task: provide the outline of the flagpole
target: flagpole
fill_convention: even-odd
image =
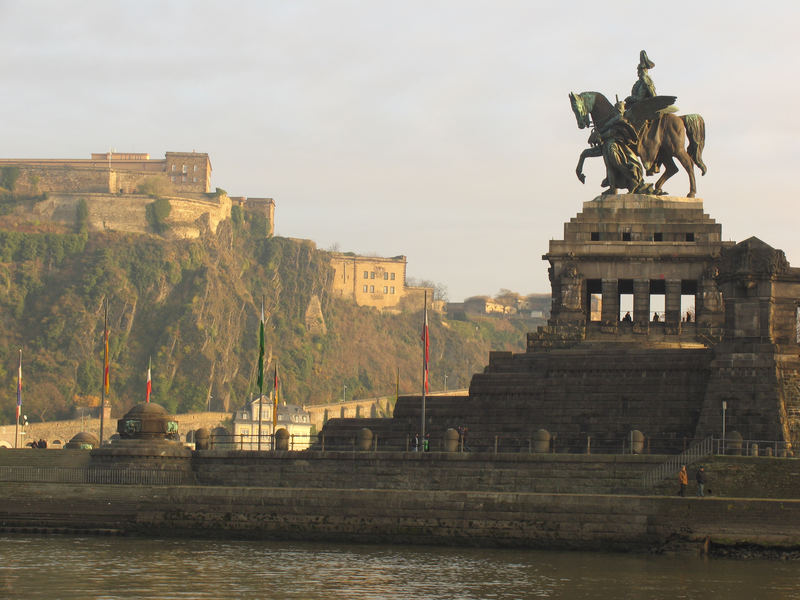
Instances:
[[[22,362],[22,350],[20,347],[19,352],[18,380],[17,393],[17,405],[16,410],[15,433],[15,443],[14,447],[18,449],[19,427],[19,423],[21,411],[21,384]]]
[[[427,290],[424,291],[424,314],[423,337],[423,352],[422,385],[421,425],[421,436],[420,443],[422,443],[424,448],[426,418],[426,393],[428,370],[428,358],[429,338],[427,314]]]
[[[99,442],[102,447],[104,435],[104,417],[105,401],[106,387],[108,383],[108,330],[107,326],[108,308],[108,300],[106,296],[104,299],[104,348],[103,371],[103,380],[101,386],[100,425],[100,431]]]
[[[277,450],[275,434],[277,428],[278,414],[278,394],[279,394],[278,369],[277,358],[275,364],[274,387],[273,419],[272,430],[272,446],[273,450]]]
[[[264,300],[262,295],[261,312],[261,316],[259,334],[259,353],[258,376],[259,393],[258,402],[258,433],[257,450],[261,452],[262,420],[263,388],[264,376],[264,358],[265,348],[264,315]]]

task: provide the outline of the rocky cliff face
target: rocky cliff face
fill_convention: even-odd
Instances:
[[[401,393],[420,389],[420,314],[385,315],[331,297],[331,270],[328,255],[307,243],[263,236],[263,223],[246,218],[240,222],[222,221],[216,233],[191,240],[167,240],[158,236],[106,233],[73,234],[47,227],[0,219],[0,380],[7,389],[15,390],[18,349],[23,348],[23,410],[31,422],[75,416],[77,406],[99,402],[103,353],[103,298],[109,299],[111,401],[115,418],[144,397],[148,359],[152,358],[153,400],[176,412],[204,409],[231,410],[257,391],[258,327],[263,297],[266,326],[266,393],[272,389],[273,369],[277,363],[282,398],[295,403],[326,402],[340,398],[345,385],[348,399],[393,393],[399,370]],[[492,319],[448,322],[432,317],[431,379],[434,389],[442,387],[446,373],[450,389],[467,386],[469,374],[483,366],[489,349],[522,349],[523,336],[532,323]],[[13,422],[14,403],[7,403],[0,411],[6,422]]]

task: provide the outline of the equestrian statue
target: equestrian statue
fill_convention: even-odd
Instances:
[[[627,98],[613,104],[600,92],[569,93],[570,103],[580,129],[592,128],[588,148],[582,152],[576,170],[579,180],[584,184],[583,164],[586,158],[602,156],[606,167],[606,177],[601,184],[608,188],[602,194],[614,194],[622,187],[630,193],[665,195],[663,184],[679,170],[672,159],[677,158],[688,174],[690,185],[688,197],[696,197],[694,165],[699,167],[703,175],[708,171],[701,157],[705,141],[705,122],[699,114],[675,115],[675,96],[658,96],[648,71],[656,66],[642,49],[637,70],[638,78]],[[659,172],[661,164],[666,168],[654,186],[644,182],[642,170],[648,175]]]

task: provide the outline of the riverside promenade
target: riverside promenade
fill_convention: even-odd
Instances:
[[[691,484],[688,498],[676,497],[677,484],[669,479],[653,489],[641,489],[642,476],[665,458],[660,456],[528,454],[377,452],[276,452],[196,451],[191,455],[191,476],[177,485],[166,470],[117,469],[117,483],[103,483],[99,474],[110,470],[92,468],[88,451],[24,449],[0,451],[0,530],[13,531],[120,533],[140,535],[315,540],[651,552],[725,552],[744,547],[757,553],[790,552],[800,550],[800,460],[762,457],[718,457],[705,460],[711,496],[697,499]]]

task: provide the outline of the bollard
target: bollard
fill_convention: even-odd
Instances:
[[[356,448],[360,451],[368,451],[371,449],[373,441],[373,435],[372,431],[368,428],[363,428],[358,431],[357,437]]]
[[[533,436],[533,443],[534,453],[547,453],[550,449],[551,435],[546,429],[539,429]]]
[[[194,435],[195,443],[195,450],[208,450],[210,446],[210,431],[205,428],[201,428],[196,430]]]
[[[723,454],[733,455],[737,456],[742,454],[743,440],[742,436],[737,430],[729,433],[724,441]]]
[[[289,432],[284,428],[276,430],[274,438],[275,445],[275,449],[279,451],[288,451],[289,445]]]
[[[751,445],[750,450],[751,456],[759,456],[759,444],[755,443]]]
[[[443,443],[445,452],[457,452],[459,448],[459,439],[460,437],[458,431],[452,428],[448,428],[444,434],[444,439]]]
[[[642,454],[644,450],[644,446],[645,438],[644,434],[638,430],[634,430],[630,432],[631,446],[631,454]]]

